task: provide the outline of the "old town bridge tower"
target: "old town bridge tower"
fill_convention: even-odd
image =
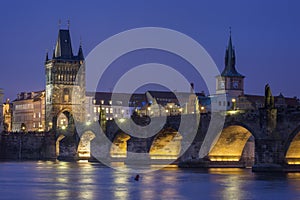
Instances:
[[[225,56],[225,67],[220,76],[217,76],[217,84],[216,93],[219,94],[226,94],[228,99],[232,98],[236,98],[239,96],[244,94],[244,80],[245,76],[241,75],[236,69],[235,65],[236,63],[236,59],[235,50],[232,43],[231,32],[230,30],[230,35],[228,45],[226,49]]]
[[[70,33],[69,29],[60,29],[59,31],[55,49],[53,52],[52,59],[49,59],[47,53],[45,64],[46,86],[46,130],[57,129],[67,130],[74,126],[74,116],[76,116],[76,120],[82,120],[84,116],[85,88],[85,73],[84,58],[82,48],[80,43],[78,54],[74,56],[72,48]]]

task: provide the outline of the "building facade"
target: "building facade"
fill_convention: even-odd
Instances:
[[[133,113],[135,109],[139,108],[141,104],[144,99],[144,94],[136,94],[130,95],[132,94],[118,93],[114,94],[114,98],[112,100],[112,93],[104,92],[95,92],[97,93],[90,92],[86,92],[86,104],[85,108],[86,112],[86,119],[87,123],[98,121],[101,113],[102,113],[102,116],[105,116],[105,120],[111,120],[115,118],[130,118]]]
[[[12,105],[9,100],[8,98],[5,103],[3,105],[3,130],[7,132],[11,132],[12,130]]]
[[[4,123],[3,114],[3,103],[2,105],[4,93],[3,89],[0,88],[0,103],[1,101],[0,106],[0,133],[4,130],[4,126],[3,121]]]
[[[17,99],[12,102],[12,126],[11,131],[16,132],[23,132],[44,131],[45,129],[45,91],[39,91],[37,92],[23,92],[19,94],[18,93]]]

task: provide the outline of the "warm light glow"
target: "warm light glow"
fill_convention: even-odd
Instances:
[[[235,97],[234,99],[233,97],[232,102],[235,103],[236,101]]]
[[[203,110],[206,108],[202,106],[201,107],[200,109]]]
[[[59,156],[60,152],[60,141],[66,136],[63,135],[61,135],[57,138],[56,143],[56,156]]]
[[[65,130],[66,128],[67,127],[63,125],[61,128],[63,129],[61,130]]]
[[[225,157],[226,156],[222,157],[210,157],[209,160],[212,161],[239,161],[240,159],[240,157],[229,157],[231,156]]]
[[[209,153],[208,158],[212,161],[239,161],[242,155],[243,150],[247,142],[251,135],[251,133],[246,129],[241,126],[237,126],[233,125],[235,126],[230,126],[224,129],[223,130],[219,137],[217,141]]]
[[[90,158],[91,154],[90,143],[95,137],[95,134],[93,132],[89,131],[86,132],[81,136],[80,141],[79,143],[77,153],[78,151],[78,157],[82,159],[86,159]]]
[[[79,160],[76,162],[81,163],[87,163],[89,161],[87,160]]]
[[[230,110],[226,112],[231,115],[235,115],[241,113],[237,110]]]
[[[300,161],[288,161],[287,163],[290,165],[300,165]]]
[[[130,136],[124,133],[119,133],[115,138],[112,145],[110,150],[110,154],[112,158],[126,158],[127,156],[127,142],[130,138]]]
[[[181,150],[181,143],[182,137],[178,132],[171,130],[163,130],[156,136],[152,144],[150,151],[150,158],[153,159],[177,159]]]
[[[119,120],[120,124],[121,123],[125,122],[125,120],[126,119],[122,118],[120,119]]]
[[[149,112],[151,109],[151,107],[146,108],[148,109]]]
[[[286,157],[287,163],[293,165],[299,165],[300,163],[300,133],[298,133],[291,143],[287,152]]]
[[[91,121],[87,121],[86,124],[87,126],[91,125]]]

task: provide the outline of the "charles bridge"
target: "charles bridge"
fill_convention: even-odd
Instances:
[[[163,126],[156,134],[146,138],[144,129],[153,119],[136,117],[133,121],[141,126],[140,130],[132,128],[132,122],[128,119],[123,119],[107,121],[103,120],[93,124],[75,124],[78,134],[74,134],[67,130],[54,130],[48,133],[6,134],[1,134],[1,142],[0,155],[2,159],[30,159],[93,160],[120,161],[129,163],[138,159],[142,163],[163,163],[167,161],[177,164],[182,167],[252,167],[252,171],[300,171],[300,112],[296,109],[284,109],[280,110],[266,107],[261,109],[252,111],[232,110],[221,113],[192,115],[168,116]],[[127,130],[134,130],[141,135],[124,132]],[[158,122],[164,120],[157,117]],[[210,123],[213,119],[214,124]],[[140,153],[143,157],[139,158]],[[141,137],[143,133],[145,137]]]

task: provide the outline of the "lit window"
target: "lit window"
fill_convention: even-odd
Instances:
[[[97,111],[97,108],[95,106],[94,108],[94,113],[98,112]]]
[[[106,113],[109,113],[109,108],[106,108]]]
[[[110,99],[109,104],[112,105],[112,100],[111,101]]]
[[[98,107],[98,111],[100,114],[100,107]]]
[[[101,104],[104,104],[104,100],[101,100]]]
[[[113,113],[113,108],[110,108],[110,113]]]
[[[96,104],[96,99],[93,99],[93,104]]]
[[[40,119],[41,117],[41,113],[39,111],[38,115]]]
[[[33,118],[36,118],[36,113],[33,113]]]

